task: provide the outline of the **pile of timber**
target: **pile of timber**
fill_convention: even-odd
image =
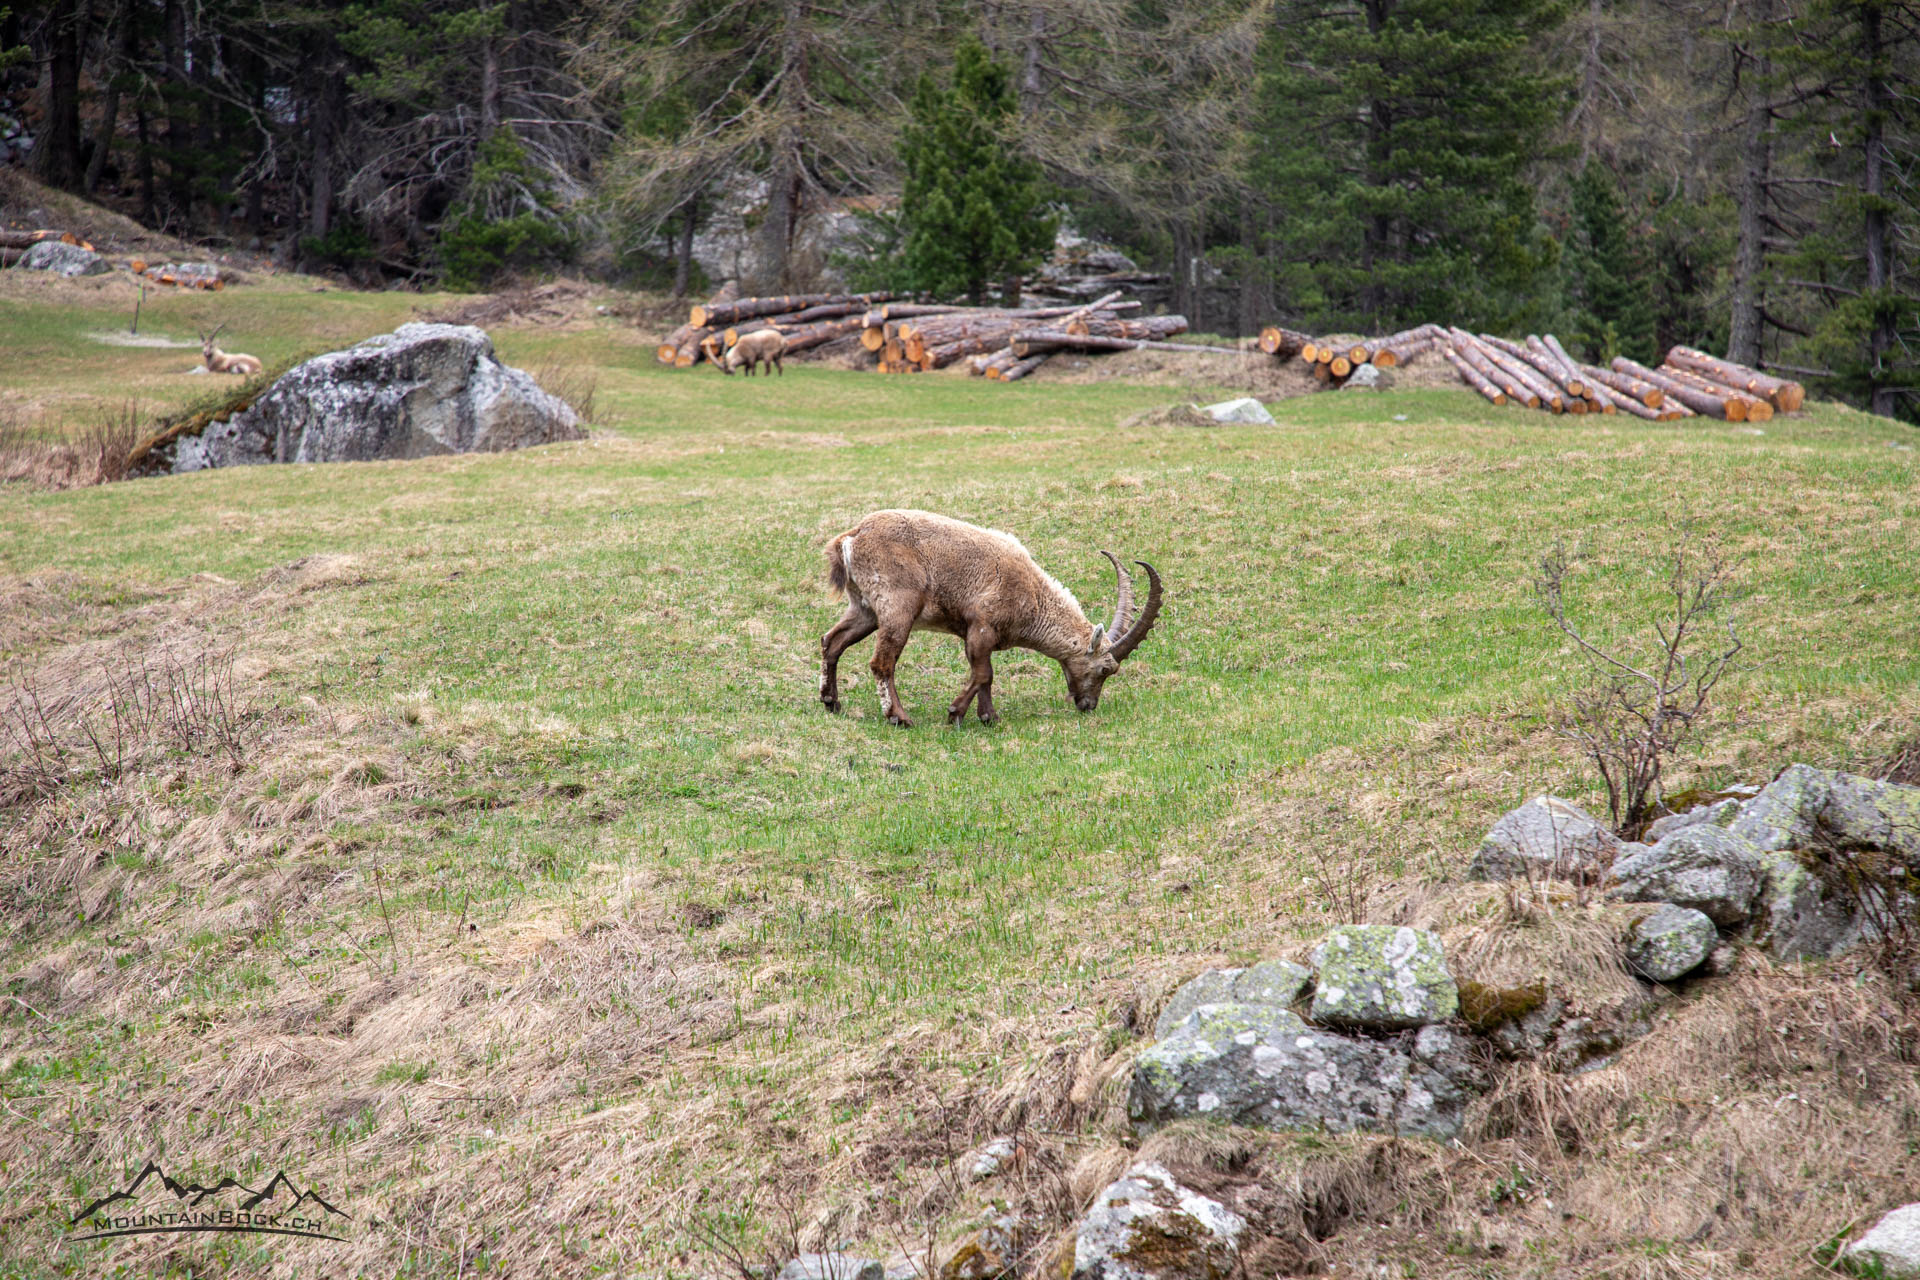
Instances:
[[[1382,337],[1352,340],[1325,337],[1317,338],[1285,327],[1269,326],[1260,332],[1258,348],[1283,360],[1298,356],[1321,382],[1333,386],[1343,385],[1356,371],[1366,364],[1385,371],[1406,363],[1421,354],[1446,344],[1446,331],[1435,325],[1425,325]]]
[[[894,301],[886,294],[808,295],[718,300],[693,307],[687,323],[667,336],[656,349],[659,362],[685,368],[706,361],[717,362],[738,338],[769,327],[785,334],[789,354],[818,347],[871,357],[880,373],[914,373],[936,370],[965,360],[971,373],[1001,381],[1017,381],[1058,351],[1095,353],[1146,348],[1245,354],[1236,348],[1172,344],[1166,340],[1187,331],[1187,320],[1179,315],[1139,316],[1140,302],[1123,300],[1118,290],[1083,304],[1019,308],[981,307]]]
[[[1801,386],[1687,347],[1673,347],[1657,370],[1616,356],[1606,368],[1575,361],[1553,335],[1529,335],[1522,343],[1454,328],[1449,330],[1445,354],[1467,384],[1496,405],[1512,402],[1553,413],[1624,412],[1649,420],[1671,421],[1700,415],[1735,422],[1770,420],[1774,413],[1799,409],[1805,394]]]

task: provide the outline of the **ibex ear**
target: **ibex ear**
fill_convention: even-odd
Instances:
[[[1098,653],[1103,643],[1105,636],[1105,627],[1099,624],[1095,624],[1092,631],[1089,646],[1087,651],[1089,655]]]

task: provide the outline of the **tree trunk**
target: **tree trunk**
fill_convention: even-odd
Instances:
[[[82,184],[82,192],[90,196],[97,190],[110,157],[116,132],[123,78],[137,50],[131,0],[120,0],[115,12],[112,41],[116,51],[106,67],[106,88],[101,110],[101,120]]]
[[[1747,115],[1742,125],[1741,178],[1737,193],[1739,224],[1733,271],[1729,341],[1729,358],[1746,365],[1759,363],[1763,336],[1764,298],[1761,279],[1764,263],[1764,241],[1767,227],[1766,208],[1770,187],[1772,105],[1769,99],[1770,59],[1762,57],[1752,70],[1753,88]],[[1773,0],[1755,0],[1752,25],[1761,28],[1772,21]]]
[[[167,75],[162,91],[167,127],[167,185],[171,216],[187,217],[191,204],[191,176],[189,130],[182,108],[188,82],[186,63],[186,20],[182,0],[166,0],[163,16],[163,51]]]
[[[500,126],[500,62],[498,41],[489,35],[483,42],[481,65],[480,136],[482,141],[491,136]]]
[[[342,83],[341,72],[337,69],[324,70],[316,97],[312,124],[313,152],[308,232],[315,239],[327,237],[331,227],[330,215],[333,196],[333,148]]]
[[[799,152],[801,122],[806,113],[808,94],[808,67],[805,24],[806,0],[783,0],[781,24],[782,49],[777,102],[781,119],[774,146],[767,210],[763,230],[763,279],[757,286],[770,292],[793,289],[794,285],[791,257],[804,178]]]
[[[148,115],[143,103],[136,105],[136,118],[138,149],[137,160],[138,178],[141,190],[140,222],[151,226],[157,219],[156,191]]]
[[[699,209],[699,196],[695,194],[686,201],[681,212],[681,224],[677,238],[672,296],[677,299],[685,297],[690,285],[693,243],[696,229]]]
[[[1019,92],[1022,116],[1031,116],[1037,113],[1044,103],[1044,88],[1041,69],[1041,54],[1047,35],[1047,12],[1044,3],[1034,2],[1030,8],[1028,31],[1023,50],[1023,66]]]
[[[1883,10],[1875,4],[1865,4],[1861,11],[1864,60],[1867,68],[1865,84],[1865,217],[1866,295],[1874,312],[1867,345],[1870,384],[1869,407],[1875,414],[1893,416],[1896,390],[1889,382],[1888,355],[1894,344],[1893,299],[1888,295],[1891,273],[1889,257],[1887,204],[1885,196],[1887,89],[1883,60]]]
[[[79,94],[86,8],[81,0],[59,0],[50,7],[48,22],[48,61],[45,76],[45,121],[33,152],[33,169],[47,184],[71,190],[81,182]]]

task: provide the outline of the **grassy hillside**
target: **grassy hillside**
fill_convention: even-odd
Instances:
[[[1920,507],[1910,429],[1827,405],[1759,428],[1548,416],[1486,407],[1464,391],[1336,394],[1283,403],[1277,427],[1129,428],[1117,424],[1176,397],[1156,387],[887,378],[795,366],[772,382],[659,369],[644,334],[609,319],[494,335],[511,363],[562,359],[596,369],[602,425],[589,442],[514,455],[222,472],[0,498],[0,654],[19,688],[100,708],[133,668],[232,679],[232,733],[157,739],[115,779],[80,745],[60,792],[4,810],[0,955],[0,1173],[9,1206],[1,1274],[706,1274],[790,1240],[888,1251],[957,1229],[984,1198],[937,1175],[970,1139],[1026,1124],[1071,1161],[1110,1148],[1137,1020],[1186,972],[1308,943],[1364,901],[1406,903],[1460,872],[1493,817],[1542,788],[1596,802],[1593,781],[1545,714],[1575,667],[1528,594],[1539,553],[1558,539],[1586,549],[1576,606],[1601,634],[1639,629],[1680,529],[1738,554],[1748,667],[1725,690],[1730,713],[1681,783],[1761,780],[1792,759],[1860,765],[1920,729]],[[839,615],[821,580],[823,541],[879,506],[922,506],[1014,531],[1099,616],[1113,601],[1101,547],[1155,562],[1170,590],[1162,623],[1088,716],[1073,711],[1056,666],[1032,654],[1000,658],[996,726],[943,727],[965,667],[951,639],[918,636],[900,667],[911,732],[881,722],[861,645],[841,665],[845,716],[817,705],[818,637]],[[170,1174],[291,1175],[357,1215],[351,1243],[61,1242],[67,1214],[164,1151]],[[1387,1242],[1331,1240],[1329,1258],[1389,1258],[1407,1274],[1547,1273],[1600,1240],[1670,1258],[1679,1275],[1730,1265],[1729,1246],[1662,1215],[1576,1228],[1520,1199],[1468,1241],[1497,1169],[1462,1168],[1451,1219],[1399,1219]],[[155,410],[203,391],[181,354],[89,344],[121,300],[48,293],[0,309],[7,394],[65,423],[130,394]],[[417,298],[329,293],[284,281],[219,298],[236,346],[272,358],[391,327]],[[1825,1196],[1827,1232],[1796,1216],[1752,1231],[1765,1258],[1799,1257],[1915,1171],[1894,1159],[1832,1186],[1824,1165],[1768,1193]],[[191,338],[190,299],[153,320]]]

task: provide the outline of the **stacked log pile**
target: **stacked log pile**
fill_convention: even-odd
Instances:
[[[0,230],[0,267],[10,267],[20,260],[29,248],[44,240],[52,240],[90,250],[95,247],[71,232],[55,229],[37,229],[33,230]]]
[[[666,336],[656,349],[659,362],[683,368],[720,360],[731,345],[747,334],[770,328],[785,333],[788,354],[820,347],[833,353],[871,358],[876,370],[887,373],[927,372],[965,361],[970,372],[997,380],[1016,381],[1061,350],[1097,353],[1155,347],[1244,354],[1240,349],[1169,344],[1166,340],[1187,330],[1182,316],[1136,316],[1141,304],[1113,291],[1093,301],[1073,305],[1015,308],[977,307],[890,301],[886,294],[806,295],[718,300],[692,308],[687,323]]]
[[[150,265],[138,257],[118,263],[134,275],[145,277],[150,283],[211,291],[223,290],[224,281],[216,265],[200,263]],[[71,232],[58,229],[0,230],[0,268],[15,266],[34,244],[50,240],[97,252],[93,244]]]
[[[1514,402],[1553,413],[1624,412],[1649,420],[1668,421],[1703,415],[1731,422],[1760,421],[1800,408],[1805,392],[1801,386],[1681,345],[1672,348],[1659,368],[1649,368],[1622,356],[1603,367],[1576,362],[1553,335],[1529,335],[1522,343],[1454,328],[1447,331],[1446,356],[1466,383],[1495,405]]]

